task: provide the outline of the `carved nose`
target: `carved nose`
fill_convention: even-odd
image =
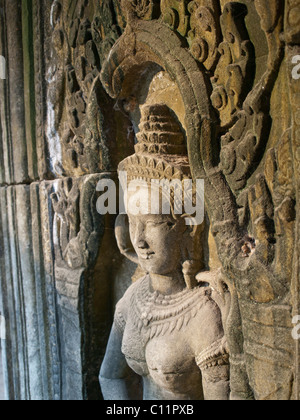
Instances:
[[[135,233],[135,242],[138,248],[141,249],[148,249],[149,247],[145,239],[145,234],[144,227],[142,223],[138,223]]]
[[[141,249],[149,249],[149,246],[145,240],[139,240],[137,246],[138,244],[138,248]]]

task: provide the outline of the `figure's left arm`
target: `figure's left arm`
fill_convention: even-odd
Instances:
[[[225,366],[220,366],[212,367],[202,371],[203,384],[204,398],[206,400],[214,400],[225,401],[229,400],[230,391],[229,372],[229,365]]]
[[[224,338],[214,343],[199,355],[196,360],[202,374],[202,379],[204,395],[205,400],[229,400],[230,394],[230,377],[229,356],[227,352],[226,340]]]

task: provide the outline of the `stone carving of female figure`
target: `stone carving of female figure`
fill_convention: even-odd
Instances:
[[[144,400],[229,400],[229,365],[220,309],[212,297],[212,291],[208,285],[199,285],[195,279],[197,272],[203,267],[201,247],[201,227],[187,226],[183,217],[174,213],[174,201],[171,214],[150,214],[142,209],[138,214],[128,211],[130,238],[134,251],[127,244],[126,233],[119,227],[116,231],[118,243],[122,253],[131,259],[137,260],[146,275],[131,286],[117,306],[113,325],[105,357],[100,374],[100,381],[104,398],[108,400],[124,400],[129,399],[126,379],[131,369],[142,378]],[[136,154],[122,161],[118,170],[127,171],[128,181],[136,179],[145,180],[149,185],[151,179],[161,180],[165,177],[169,180],[191,178],[183,133],[172,113],[164,104],[143,107]]]

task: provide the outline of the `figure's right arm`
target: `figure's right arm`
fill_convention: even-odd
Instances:
[[[123,335],[114,323],[110,336],[104,360],[101,369],[99,378],[104,400],[130,400],[126,384],[126,379],[130,373],[130,369],[127,364],[125,357],[121,352]]]

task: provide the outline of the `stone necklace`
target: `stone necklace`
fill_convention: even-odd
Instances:
[[[146,343],[155,337],[163,336],[180,330],[188,325],[191,320],[196,316],[199,311],[210,299],[211,293],[211,289],[207,287],[197,287],[193,289],[187,289],[177,294],[165,296],[156,291],[151,293],[150,288],[150,278],[147,274],[141,282],[135,293],[132,295],[130,308],[131,316],[135,326],[141,334]]]

